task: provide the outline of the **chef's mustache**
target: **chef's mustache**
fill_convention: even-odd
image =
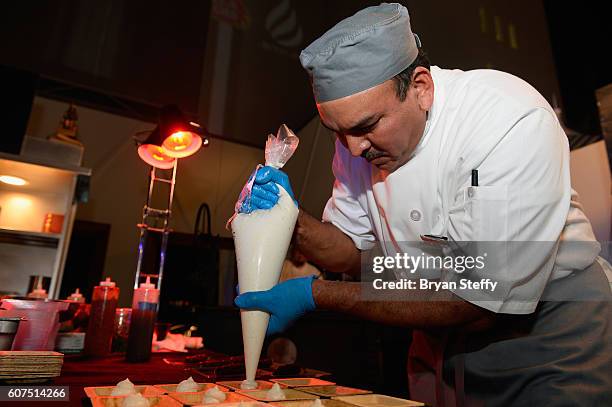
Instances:
[[[375,159],[384,155],[385,153],[381,151],[377,150],[373,148],[370,148],[369,150],[362,152],[361,156],[367,160],[369,162]]]

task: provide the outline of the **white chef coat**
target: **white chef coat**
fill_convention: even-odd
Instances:
[[[332,223],[351,238],[359,250],[372,249],[378,241],[387,256],[401,251],[400,242],[418,241],[423,234],[443,235],[454,241],[502,241],[525,242],[525,254],[534,242],[549,242],[546,250],[529,250],[530,267],[516,267],[499,271],[498,277],[508,287],[503,297],[492,300],[483,292],[481,297],[472,292],[469,298],[458,292],[464,299],[494,312],[521,314],[533,312],[548,281],[566,276],[573,270],[582,270],[593,262],[599,250],[589,222],[580,208],[570,184],[568,141],[551,107],[533,87],[515,76],[495,70],[446,70],[433,66],[431,70],[434,84],[434,99],[420,143],[409,161],[390,174],[371,165],[362,157],[355,157],[337,140],[333,168],[336,179],[332,195],[323,213],[323,220]],[[479,170],[479,187],[470,187],[472,169]],[[594,242],[579,251],[569,241]]]

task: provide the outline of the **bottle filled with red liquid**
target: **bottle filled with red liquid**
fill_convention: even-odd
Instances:
[[[140,284],[139,288],[135,289],[133,299],[127,349],[126,360],[130,362],[144,362],[150,360],[153,334],[157,315],[159,300],[159,291],[154,284],[150,284],[150,279],[148,276],[146,282]]]
[[[84,353],[86,356],[97,357],[107,356],[111,349],[111,344],[113,332],[116,309],[119,297],[120,290],[110,278],[106,278],[106,280],[101,282],[99,286],[94,287],[92,298],[89,320],[85,342]]]

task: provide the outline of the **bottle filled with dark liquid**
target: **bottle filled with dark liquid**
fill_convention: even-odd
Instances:
[[[109,354],[111,348],[111,344],[114,328],[115,315],[120,289],[107,277],[106,280],[101,282],[99,286],[94,287],[92,298],[89,320],[85,341],[84,351],[85,355],[93,357],[103,357]]]
[[[146,282],[141,284],[134,292],[126,356],[126,360],[130,362],[144,362],[150,360],[152,343],[153,333],[156,320],[159,300],[159,290],[150,281],[148,276]]]

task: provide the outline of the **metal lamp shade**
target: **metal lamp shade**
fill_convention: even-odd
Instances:
[[[198,124],[187,120],[177,106],[173,105],[169,105],[162,108],[160,114],[159,131],[164,138],[160,144],[166,155],[177,158],[183,158],[191,155],[198,151],[202,145],[202,140],[201,136],[204,132],[201,126]]]
[[[161,145],[163,141],[160,131],[159,125],[142,143],[138,148],[138,154],[143,161],[154,167],[162,169],[170,169],[174,166],[175,158],[168,156],[162,148]]]
[[[162,149],[168,156],[178,158],[183,158],[191,155],[197,152],[202,147],[202,138],[197,134],[190,131],[177,131],[166,138],[162,144]]]

